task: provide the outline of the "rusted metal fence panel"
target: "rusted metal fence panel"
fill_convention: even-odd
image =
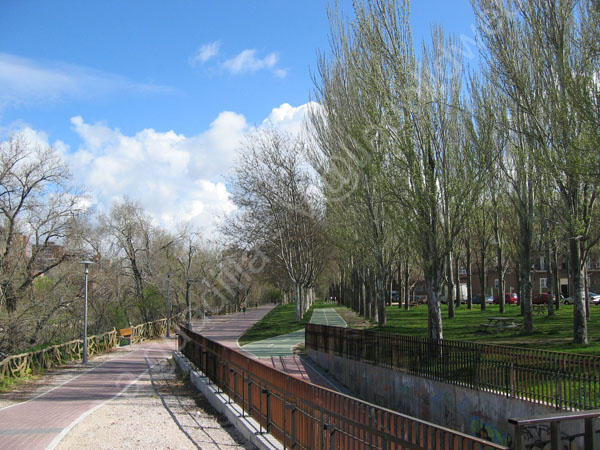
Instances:
[[[428,378],[477,389],[484,389],[500,393],[509,397],[522,399],[564,410],[594,409],[600,407],[600,357],[532,349],[526,349],[458,341],[440,340],[398,335],[313,324],[308,324],[306,330],[306,348],[370,363]]]
[[[287,448],[325,450],[349,449],[430,450],[501,450],[507,450],[507,447],[496,444],[367,403],[358,399],[303,381],[255,360],[182,327],[179,336],[179,350],[190,360],[224,392],[259,423],[261,432],[269,432]],[[344,345],[333,338],[326,345]],[[384,353],[379,357],[387,357]]]

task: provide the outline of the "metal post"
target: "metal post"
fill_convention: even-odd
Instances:
[[[83,364],[88,364],[88,356],[87,333],[87,324],[88,318],[87,311],[88,289],[88,266],[86,263],[84,271],[84,304],[84,320],[83,343]]]
[[[94,263],[91,261],[86,260],[79,262],[84,265],[84,313],[83,336],[83,342],[82,363],[87,365],[88,361],[88,356],[87,333],[87,324],[88,320],[87,315],[88,286],[88,271],[89,265]]]
[[[291,436],[292,442],[291,449],[294,450],[296,447],[297,442],[296,439],[296,410],[295,404],[292,408],[291,413]]]
[[[335,436],[336,429],[334,424],[326,424],[325,427],[326,431],[330,432],[329,433],[329,450],[334,450],[336,447],[336,434]]]
[[[515,438],[514,449],[517,450],[524,450],[523,439],[523,430],[522,426],[517,423],[515,424],[514,425],[514,440]]]
[[[252,416],[252,411],[253,407],[252,400],[252,382],[249,378],[248,381],[248,414],[251,418]]]
[[[268,389],[264,389],[263,388],[262,393],[266,395],[266,430],[267,434],[270,431],[271,419],[270,396],[271,394]]]
[[[597,448],[597,438],[595,430],[595,418],[586,418],[584,424],[585,422],[584,437],[584,446],[585,450],[591,450]]]
[[[192,280],[188,278],[186,286],[186,294],[187,316],[188,321],[187,319],[186,327],[191,330],[192,328],[191,309],[191,305],[190,292]]]
[[[551,446],[552,450],[559,450],[560,448],[560,422],[552,422],[551,425]]]
[[[170,328],[171,324],[170,322],[172,313],[171,309],[170,294],[170,283],[171,273],[167,271],[167,324],[166,337],[170,339]]]

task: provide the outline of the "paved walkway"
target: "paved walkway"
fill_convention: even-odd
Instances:
[[[123,354],[101,363],[57,386],[29,400],[0,409],[0,449],[53,449],[72,428],[102,405],[120,395],[146,372],[148,368],[170,357],[172,352],[176,347],[176,339],[163,339],[133,346],[133,351],[125,350]],[[274,306],[269,304],[243,313],[221,316],[194,322],[194,330],[233,348],[240,349],[237,341],[244,331],[265,316]],[[337,388],[323,377],[306,362],[296,356],[275,356],[264,353],[268,358],[263,360],[277,368],[293,375],[330,388]],[[337,320],[333,315],[325,312],[317,315],[320,321],[330,322]],[[288,348],[295,343],[290,342],[285,344]],[[304,333],[302,329],[302,342]]]
[[[247,310],[246,314],[236,313],[231,315],[210,317],[202,321],[198,320],[193,322],[193,329],[205,336],[237,350],[298,378],[332,389],[340,390],[340,387],[326,377],[305,358],[301,358],[293,353],[292,348],[297,345],[304,342],[304,329],[285,335],[279,336],[240,347],[237,341],[246,330],[261,319],[275,306],[269,305],[253,309]],[[327,308],[313,316],[316,323],[329,324],[337,323],[339,327],[347,325],[333,308]]]
[[[215,340],[229,347],[239,349],[238,340],[246,330],[259,321],[276,306],[271,304],[253,308],[247,309],[246,313],[241,312],[228,315],[207,317],[205,320],[199,319],[193,320],[193,331],[201,334],[208,338]]]
[[[303,329],[291,333],[244,345],[241,349],[264,362],[295,377],[317,384],[330,389],[341,390],[340,386],[327,377],[306,358],[296,355],[293,350],[294,347],[305,342],[305,330]],[[311,319],[311,323],[345,327],[346,323],[333,308],[314,309]]]
[[[242,349],[253,354],[255,357],[262,358],[274,357],[291,356],[295,354],[293,350],[294,347],[305,342],[305,330],[302,329],[297,331],[244,345]],[[345,327],[348,325],[334,308],[321,308],[313,310],[310,322],[317,324]]]
[[[0,409],[0,449],[38,449],[53,448],[68,431],[85,417],[108,401],[119,395],[147,371],[149,365],[153,365],[171,356],[172,351],[176,348],[176,341],[164,339],[159,341],[154,341],[134,346],[135,350],[105,362],[30,400]]]

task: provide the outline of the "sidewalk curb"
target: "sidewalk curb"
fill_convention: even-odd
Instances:
[[[221,391],[200,371],[179,351],[173,351],[173,358],[183,372],[190,377],[191,382],[203,393],[213,407],[218,411],[226,416],[227,418],[246,439],[258,448],[262,450],[283,450],[284,446],[271,435],[265,432],[261,433],[259,424],[252,418],[246,415],[242,415],[242,410],[236,403],[229,403],[229,397]]]

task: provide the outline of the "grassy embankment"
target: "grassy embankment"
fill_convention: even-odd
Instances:
[[[500,316],[498,305],[487,305],[486,310],[481,312],[480,306],[476,305],[469,311],[465,304],[456,310],[456,317],[451,320],[447,318],[447,307],[442,305],[444,339],[472,341],[482,343],[503,345],[597,355],[600,356],[600,307],[591,306],[591,315],[588,325],[589,345],[576,345],[572,343],[573,329],[573,306],[561,305],[560,310],[555,312],[555,317],[549,317],[545,314],[534,314],[534,331],[531,335],[520,331],[511,331],[500,333],[481,333],[479,325],[488,322],[487,318]],[[301,323],[295,322],[295,305],[291,304],[278,306],[247,332],[240,340],[241,345],[301,329],[309,321],[314,308],[332,307],[334,305],[317,302],[305,316]],[[427,337],[427,307],[423,305],[406,311],[395,305],[387,308],[387,323],[384,327],[371,326],[369,329],[388,333]],[[336,306],[338,311],[351,327],[358,326],[363,329],[368,324],[345,308]],[[516,321],[522,323],[524,318],[520,315],[520,307],[513,305],[507,305],[506,312],[501,316],[514,317]],[[357,320],[352,320],[353,315]]]
[[[295,304],[278,305],[265,316],[262,320],[258,322],[245,333],[239,340],[239,345],[244,345],[250,343],[293,332],[303,328],[309,322],[312,315],[312,311],[316,308],[325,308],[335,306],[331,304],[326,304],[321,301],[316,301],[305,315],[300,323],[295,321],[296,314],[295,309]]]

